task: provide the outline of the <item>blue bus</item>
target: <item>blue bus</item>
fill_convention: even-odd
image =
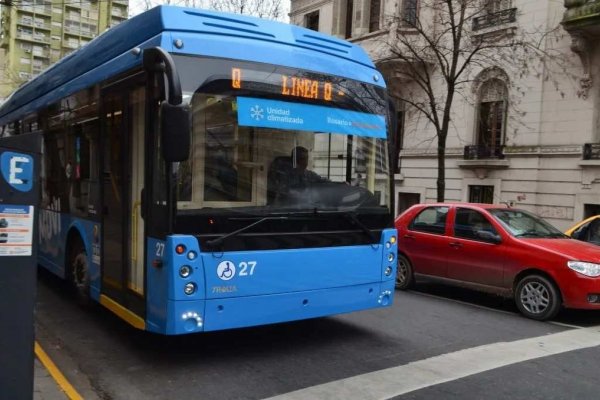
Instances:
[[[39,134],[42,145],[39,265],[72,282],[78,299],[98,302],[135,327],[160,334],[173,335],[261,325],[391,306],[396,272],[397,240],[393,222],[393,190],[390,175],[390,109],[383,79],[361,47],[304,28],[244,16],[162,5],[115,26],[14,92],[0,108],[0,136]]]

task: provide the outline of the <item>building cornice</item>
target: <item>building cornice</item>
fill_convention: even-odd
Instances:
[[[289,13],[289,16],[292,17],[296,16],[296,15],[305,13],[308,11],[313,11],[323,6],[324,5],[332,2],[332,0],[320,0],[322,1],[315,2],[297,9]]]
[[[582,152],[582,145],[551,145],[549,146],[505,146],[503,150],[504,156],[540,156],[545,157],[562,155],[569,156],[581,156]],[[433,158],[437,157],[437,148],[421,149],[423,148],[416,149],[403,149],[400,154],[401,157],[412,158]],[[464,147],[454,148],[446,148],[446,157],[451,158],[462,158],[464,154]]]

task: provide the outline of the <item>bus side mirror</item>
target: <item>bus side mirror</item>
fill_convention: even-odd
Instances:
[[[165,101],[161,105],[160,111],[161,115],[161,147],[164,159],[168,162],[178,162],[187,160],[190,152],[191,138],[191,111],[189,106],[184,104],[172,105]]]

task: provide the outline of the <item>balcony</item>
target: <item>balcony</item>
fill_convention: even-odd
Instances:
[[[582,154],[582,159],[585,160],[600,160],[600,143],[586,143],[583,145]]]
[[[34,22],[34,26],[37,30],[38,29],[44,30],[51,31],[51,27],[49,24],[38,22]]]
[[[580,78],[580,89],[577,93],[579,97],[586,99],[593,84],[592,77],[593,53],[593,48],[595,43],[600,37],[600,0],[564,0],[564,5],[566,9],[561,23],[566,31],[571,35],[571,50],[579,56],[583,69],[583,73]]]
[[[503,10],[486,14],[473,19],[473,23],[472,30],[476,31],[496,26],[499,26],[507,24],[516,22],[517,8],[510,8]]]
[[[32,53],[34,57],[43,58],[48,58],[50,57],[50,53],[49,51],[45,51],[33,50]]]
[[[66,48],[71,49],[75,49],[79,48],[79,45],[75,43],[66,41],[65,40],[62,44],[63,47]]]
[[[487,174],[486,170],[509,168],[509,161],[505,160],[504,151],[503,153],[504,146],[496,147],[485,145],[469,145],[464,147],[463,160],[456,161],[459,168],[478,170],[477,175],[482,176],[488,175]]]
[[[33,26],[33,20],[27,19],[21,18],[23,19],[18,20],[17,24],[20,25],[31,27]]]
[[[64,26],[63,31],[64,29],[64,32],[72,35],[79,36],[81,32],[81,30],[79,26]]]
[[[575,31],[584,32],[597,35],[600,31],[598,28],[600,24],[600,0],[564,0],[564,5],[567,10],[565,12],[563,16],[562,24],[567,31],[571,32]]]
[[[464,159],[467,160],[495,159],[504,159],[503,146],[496,147],[487,145],[468,145],[464,147]]]
[[[36,14],[42,14],[46,15],[51,16],[52,12],[52,8],[48,6],[41,6],[37,5],[39,6],[34,6],[33,9]]]

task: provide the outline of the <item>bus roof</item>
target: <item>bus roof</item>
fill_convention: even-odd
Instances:
[[[0,126],[12,118],[25,115],[39,107],[50,103],[141,63],[142,57],[131,50],[137,47],[141,49],[158,45],[172,53],[201,55],[262,62],[305,69],[364,81],[385,87],[382,76],[376,70],[363,48],[343,40],[293,25],[246,16],[189,8],[158,6],[121,23],[105,32],[78,50],[72,53],[14,92],[0,108]],[[178,39],[182,41],[183,47],[178,47],[173,44]],[[65,83],[78,82],[66,88]],[[354,65],[348,68],[348,62]]]

